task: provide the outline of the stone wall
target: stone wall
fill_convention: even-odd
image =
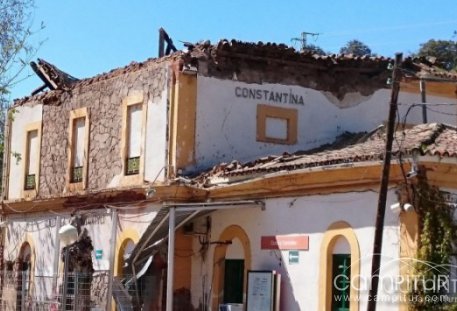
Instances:
[[[70,92],[56,92],[56,96],[47,96],[44,101],[40,172],[39,197],[58,196],[65,192],[68,160],[67,148],[69,143],[69,130],[70,111],[80,108],[87,107],[90,118],[87,188],[88,191],[106,189],[114,177],[122,173],[121,143],[122,113],[122,100],[132,92],[142,92],[145,102],[158,100],[161,96],[166,85],[166,73],[167,63],[149,63],[137,70],[125,70],[114,76],[111,75],[108,79],[94,79],[80,81]]]

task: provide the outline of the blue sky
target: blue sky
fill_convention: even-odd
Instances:
[[[214,42],[224,38],[248,41],[269,41],[291,45],[291,38],[299,36],[302,31],[319,33],[318,38],[310,38],[308,42],[318,45],[326,51],[337,53],[340,47],[352,39],[358,39],[365,43],[377,54],[392,57],[395,52],[411,53],[418,50],[420,44],[432,38],[450,40],[457,29],[457,0],[438,0],[434,2],[418,0],[384,1],[345,0],[333,1],[273,1],[265,0],[195,1],[97,0],[59,1],[36,0],[36,8],[33,13],[34,29],[38,29],[41,22],[45,24],[45,28],[33,36],[32,42],[44,41],[35,58],[43,58],[76,77],[85,78],[128,64],[132,61],[141,61],[157,55],[158,28],[163,26],[173,39],[178,48],[182,47],[178,40],[194,42],[208,39]],[[31,77],[12,88],[11,99],[25,96],[42,83],[37,77]],[[33,74],[30,68],[24,73]]]

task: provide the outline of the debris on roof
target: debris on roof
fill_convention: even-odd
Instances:
[[[323,147],[324,150],[303,153],[285,154],[278,156],[268,156],[243,164],[237,161],[219,164],[208,171],[193,179],[195,183],[205,186],[211,179],[256,174],[262,174],[283,171],[290,171],[307,168],[318,167],[328,167],[341,164],[351,164],[358,162],[380,161],[384,158],[386,136],[384,127],[380,127],[368,135],[359,134],[347,135],[333,144]],[[408,155],[417,150],[422,155],[427,155],[445,157],[457,157],[457,128],[447,125],[435,123],[417,125],[409,129],[396,131],[393,149],[393,155],[398,157],[400,153]]]
[[[212,45],[210,41],[203,41],[195,44],[185,43],[187,49],[183,51],[177,51],[159,58],[150,58],[143,62],[134,62],[130,64],[90,78],[79,80],[62,71],[55,66],[39,58],[38,63],[31,63],[32,67],[45,84],[34,91],[33,96],[47,87],[51,90],[61,90],[65,91],[79,86],[83,86],[109,79],[113,77],[145,68],[152,64],[179,60],[183,67],[190,66],[197,69],[199,75],[242,81],[249,83],[280,83],[303,86],[330,92],[341,100],[347,93],[356,91],[366,96],[381,88],[387,88],[386,80],[392,74],[387,68],[394,60],[380,56],[358,56],[347,54],[318,55],[309,51],[301,52],[284,44],[258,42],[258,43],[243,42],[235,40],[222,40]],[[457,81],[457,73],[444,71],[433,64],[433,60],[424,58],[418,59],[407,58],[402,65],[406,77],[416,79],[424,78],[453,81]],[[19,105],[36,98],[26,97],[14,103]],[[163,53],[175,51],[174,45],[169,45]],[[205,66],[199,67],[200,62],[206,62]],[[167,40],[164,36],[163,43]]]
[[[71,88],[73,84],[80,80],[59,69],[54,65],[47,62],[41,59],[38,59],[38,63],[32,62],[30,64],[33,70],[44,83],[44,85],[38,88],[32,92],[33,96],[47,87],[51,90],[67,90]]]

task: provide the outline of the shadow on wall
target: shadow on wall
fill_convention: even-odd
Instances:
[[[291,282],[290,275],[287,269],[284,265],[284,259],[280,251],[272,250],[269,254],[276,257],[276,264],[271,261],[259,264],[262,268],[262,270],[274,270],[278,272],[281,276],[280,310],[295,311],[301,311],[300,307],[295,297],[294,291]]]

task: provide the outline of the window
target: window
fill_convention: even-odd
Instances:
[[[349,254],[333,254],[332,269],[332,281],[332,311],[349,311],[350,299],[350,289],[351,275],[350,271],[351,269],[350,265],[351,263]]]
[[[82,190],[85,186],[88,161],[89,120],[88,109],[85,107],[70,111],[69,133],[68,158],[67,181],[67,189],[70,191]]]
[[[295,109],[275,107],[266,105],[257,105],[257,141],[280,144],[295,144],[297,141],[297,110]]]
[[[139,174],[140,166],[141,149],[142,133],[142,104],[135,104],[127,106],[127,122],[126,126],[127,132],[127,144],[126,149],[127,153],[126,156],[125,175],[132,175]]]
[[[83,172],[85,153],[85,145],[84,141],[85,135],[85,124],[86,122],[85,117],[73,119],[73,135],[72,148],[73,148],[70,173],[70,182],[72,183],[83,182]]]
[[[243,303],[243,295],[244,273],[244,259],[225,259],[224,282],[224,290],[223,303]]]
[[[26,145],[26,164],[25,175],[24,190],[35,190],[38,179],[38,175],[39,157],[40,157],[39,150],[39,134],[37,129],[33,130],[27,132]]]

